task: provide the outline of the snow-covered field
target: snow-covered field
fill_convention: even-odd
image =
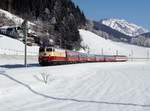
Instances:
[[[28,67],[26,68],[23,67],[24,57],[23,58],[24,50],[24,44],[17,40],[12,39],[1,35],[0,38],[0,111],[62,111],[150,111],[150,61],[141,61],[135,62],[131,61],[118,63],[88,63],[80,64],[66,65],[43,67],[39,67],[37,60],[38,51],[38,47],[28,47]],[[124,44],[122,43],[118,43],[103,39],[90,32],[83,30],[79,30],[83,40],[82,44],[89,47],[90,53],[101,54],[102,48],[104,54],[115,54],[117,49],[119,54],[127,54],[128,57],[130,53],[132,51],[134,57],[146,57],[145,52],[150,49],[131,45]]]
[[[150,111],[150,68],[150,62],[126,62],[124,63],[93,63],[83,64],[67,65],[44,67],[17,68],[11,69],[7,69],[3,72],[1,68],[0,77],[0,111],[52,111],[50,110],[57,111]],[[49,79],[44,79],[41,77],[46,77]]]

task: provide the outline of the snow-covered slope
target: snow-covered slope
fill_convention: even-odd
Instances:
[[[23,22],[25,20],[7,11],[0,9],[0,16],[4,16],[8,19],[13,21],[14,22],[16,26],[20,26]],[[34,25],[36,24],[33,23],[28,21],[29,28],[30,27]]]
[[[147,48],[134,45],[131,45],[119,42],[114,42],[110,40],[107,39],[107,40],[89,31],[84,30],[80,30],[80,34],[83,40],[82,43],[83,46],[88,47],[89,47],[89,52],[93,54],[93,53],[96,54],[102,54],[103,51],[103,54],[107,55],[107,54],[111,55],[109,54],[113,55],[117,53],[121,55],[127,55],[128,57],[141,58],[146,58],[150,55],[148,53],[150,52],[150,48]]]
[[[113,55],[117,53],[131,57],[131,56],[134,57],[147,58],[147,54],[150,50],[150,48],[140,47],[135,45],[123,44],[125,43],[112,42],[111,40],[107,40],[94,34],[94,33],[84,30],[80,30],[80,34],[83,40],[82,45],[84,46],[88,46],[89,48],[89,52],[93,54],[103,54],[101,53],[108,55],[106,54]],[[0,35],[0,54],[15,55],[23,55],[24,53],[24,44],[21,42],[17,40],[10,38],[6,36]],[[38,47],[34,47],[36,46],[32,47],[28,47],[28,55],[38,55]]]
[[[10,13],[10,12],[0,9],[0,14],[1,16],[5,16],[7,18],[11,20],[17,25],[21,25],[21,24],[23,21],[23,19]]]
[[[130,36],[136,36],[140,34],[148,32],[148,30],[143,28],[143,27],[135,25],[135,24],[127,22],[126,20],[120,19],[103,19],[105,20],[101,20],[101,23],[107,26],[111,27],[111,28],[121,32],[122,33],[123,33]]]
[[[13,55],[23,55],[24,53],[24,45],[21,41],[14,39],[8,37],[3,35],[0,35],[0,54]],[[27,47],[28,55],[38,55],[38,51],[39,47],[35,46],[29,47],[30,46]]]
[[[85,30],[80,29],[80,34],[83,40],[82,43],[83,46],[88,47],[89,47],[89,52],[92,54],[102,54],[102,53],[106,55],[115,55],[117,53],[121,55],[127,55],[129,57],[143,58],[147,58],[148,56],[149,51],[150,53],[150,48],[147,48],[134,45],[131,45],[123,43],[114,42],[110,40],[107,40],[101,37],[100,37],[93,33]],[[0,54],[15,55],[23,55],[24,53],[24,44],[21,42],[17,40],[10,38],[6,36],[0,35]],[[40,47],[35,46],[29,47],[28,45],[28,55],[38,55],[38,48]]]

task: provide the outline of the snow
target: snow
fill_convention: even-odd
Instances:
[[[15,111],[19,110],[24,111],[32,111],[33,109],[37,111],[48,111],[52,110],[57,111],[103,111],[134,111],[132,110],[141,111],[150,111],[150,95],[149,97],[150,89],[150,84],[149,79],[150,81],[149,69],[150,65],[149,62],[127,62],[125,63],[93,63],[83,64],[67,65],[44,67],[37,67],[14,69],[10,69],[5,72],[0,74],[0,103],[1,105],[0,110],[3,111]],[[41,74],[44,73],[49,76],[47,84],[44,83]]]
[[[106,40],[103,38],[89,31],[83,30],[81,28],[80,33],[81,37],[83,41],[82,40],[82,45],[85,46],[89,47],[89,52],[93,54],[102,54],[101,50],[102,51],[103,49],[103,52],[105,55],[110,54],[108,55],[113,55],[117,52],[115,51],[120,49],[121,50],[122,50],[121,47],[118,46],[111,41],[110,40]]]
[[[140,47],[141,46],[132,45],[120,42],[114,42],[108,39],[107,40],[89,31],[81,29],[80,31],[80,35],[81,35],[83,41],[82,42],[82,46],[88,47],[89,48],[89,52],[93,54],[102,54],[103,51],[103,54],[108,55],[113,55],[117,54],[117,53],[121,55],[125,55],[129,57],[130,58],[149,58],[149,57],[148,53],[150,52],[150,48]]]
[[[0,16],[4,16],[10,20],[11,20],[17,25],[15,26],[20,26],[23,22],[25,20],[15,15],[10,13],[11,12],[5,11],[7,10],[0,9]],[[29,21],[28,22],[29,28],[34,25],[35,25],[35,24]],[[5,29],[5,26],[4,27]],[[6,27],[7,27],[7,26],[6,25]]]
[[[21,25],[21,24],[23,21],[23,19],[18,17],[19,16],[16,16],[7,11],[0,9],[0,13],[2,16],[2,14],[7,18],[11,20],[13,20],[13,22],[17,25]]]
[[[23,54],[24,48],[24,44],[17,40],[1,35],[0,38],[0,105],[0,111],[62,111],[150,111],[150,67],[150,61],[133,61],[114,63],[89,63],[77,64],[63,65],[42,67],[38,65],[37,59],[38,51],[38,47],[28,47],[28,67],[26,68],[23,67],[24,58]],[[133,50],[134,57],[146,57],[145,52],[150,48],[146,48],[122,43],[113,42],[109,40],[106,40],[88,31],[81,29],[80,34],[83,40],[81,45],[89,47],[89,53],[101,54],[102,48],[104,54],[115,54],[117,49],[119,54],[127,54]],[[21,52],[16,53],[16,51],[23,51]]]
[[[3,35],[0,35],[0,54],[13,55],[23,55],[24,53],[24,49],[25,45],[20,41],[15,39],[13,39]],[[38,51],[39,47],[35,46],[28,46],[27,49],[28,53],[26,54],[31,55],[38,55]]]
[[[113,19],[106,19],[102,20],[102,24],[103,24],[112,28],[113,29],[114,29],[123,33],[130,36],[136,36],[141,34],[149,32],[148,31],[148,30],[143,28],[143,27],[136,25],[132,23],[130,23],[123,19],[117,19],[111,18]]]

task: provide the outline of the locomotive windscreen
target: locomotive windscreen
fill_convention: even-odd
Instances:
[[[45,52],[45,48],[41,48],[40,47],[39,52]]]

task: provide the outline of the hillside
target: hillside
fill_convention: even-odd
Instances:
[[[2,4],[0,4],[0,8],[4,9],[24,19],[26,19],[30,21],[35,24],[37,25],[31,28],[38,34],[40,40],[37,43],[40,45],[48,45],[46,46],[54,45],[49,41],[53,40],[55,45],[57,45],[64,48],[65,47],[69,49],[75,49],[80,47],[80,44],[81,40],[79,35],[78,28],[82,27],[85,25],[86,21],[86,19],[83,12],[80,10],[78,6],[74,6],[76,5],[70,0],[31,0],[33,1],[27,0],[1,0]],[[60,44],[60,40],[61,38],[61,42]],[[1,27],[1,23],[0,25]]]
[[[117,53],[121,55],[126,55],[130,58],[147,58],[149,56],[150,48],[141,47],[141,46],[132,45],[120,42],[115,42],[108,39],[103,38],[89,31],[84,30],[80,30],[80,34],[83,40],[82,45],[86,47],[87,47],[87,51],[89,47],[89,52],[91,53],[98,54],[102,54],[102,50],[103,50],[103,54],[107,54],[111,55],[109,54],[115,55]]]
[[[2,35],[0,35],[0,54],[11,55],[24,55],[24,48],[25,46],[22,42],[15,39],[13,39],[9,37]],[[38,51],[39,47],[37,46],[31,46],[33,47],[28,46],[27,49],[28,53],[26,54],[31,55],[38,55]]]
[[[81,51],[88,52],[88,51],[93,54],[102,54],[102,50],[103,50],[103,54],[107,55],[107,54],[111,55],[115,55],[117,53],[121,55],[128,55],[126,56],[133,58],[131,57],[138,58],[147,58],[150,50],[150,48],[140,47],[140,46],[125,44],[127,43],[116,42],[110,41],[112,40],[105,39],[89,31],[83,30],[84,29],[80,30],[79,29],[80,35],[82,40],[81,45],[85,50],[81,49]],[[24,44],[21,42],[17,40],[4,36],[1,35],[0,38],[0,52],[1,54],[14,55],[23,55],[24,53]],[[33,47],[28,47],[28,55],[38,55],[38,47],[34,47],[32,46]]]
[[[94,22],[94,27],[92,27],[100,33],[98,34],[102,33],[102,36],[105,38],[110,39],[115,41],[128,42],[129,43],[132,37],[123,33],[112,28],[99,22]]]
[[[132,43],[140,46],[141,45],[143,45],[145,47],[150,47],[150,32],[142,34],[141,34],[131,39],[133,40],[131,41]]]

